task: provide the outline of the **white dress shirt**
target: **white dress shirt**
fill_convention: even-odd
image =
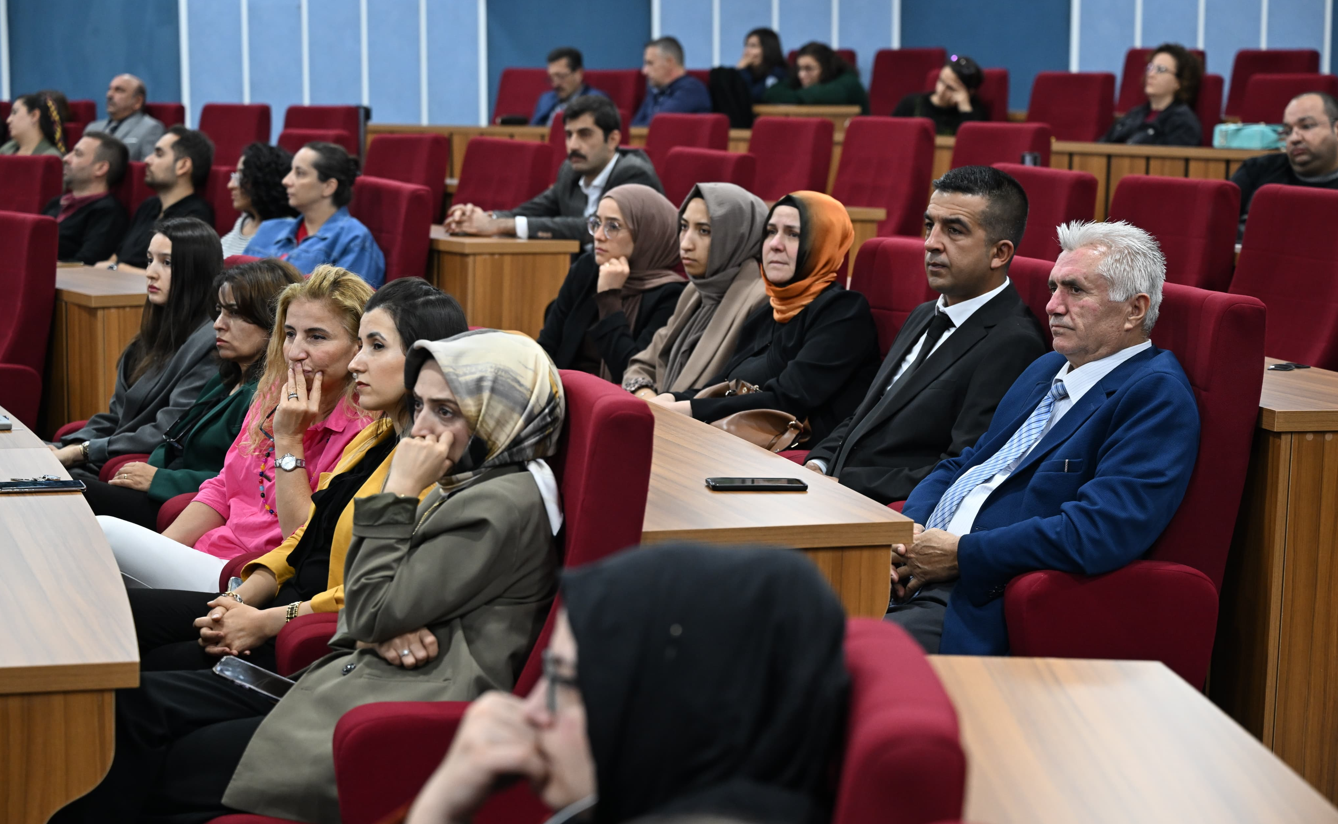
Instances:
[[[587,185],[584,181],[584,176],[578,179],[578,184],[587,197],[587,203],[583,213],[587,219],[595,213],[604,188],[613,169],[619,158],[619,154],[615,151],[611,159],[600,173]],[[521,239],[528,239],[528,221],[526,216],[515,216],[514,220],[515,236]]]

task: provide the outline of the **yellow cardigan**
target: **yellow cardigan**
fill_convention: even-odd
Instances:
[[[343,607],[344,597],[343,577],[347,550],[351,542],[355,502],[350,501],[337,521],[330,551],[328,578],[328,589],[312,598],[311,603],[314,612],[335,612]],[[317,491],[326,489],[333,475],[348,471],[360,461],[364,453],[387,438],[395,435],[392,421],[386,417],[366,426],[345,448],[333,472],[321,473]],[[314,504],[306,522],[285,539],[277,548],[245,565],[242,575],[245,579],[258,567],[265,567],[273,572],[279,586],[295,575],[295,571],[288,563],[288,556],[301,540],[314,509]],[[354,499],[382,493],[394,454],[393,449],[357,492]],[[435,484],[423,490],[419,496],[420,501],[434,488]]]

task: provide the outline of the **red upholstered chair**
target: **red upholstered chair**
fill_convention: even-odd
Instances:
[[[598,70],[586,69],[584,73],[586,85],[604,92],[620,110],[632,113],[636,112],[644,99],[646,90],[646,81],[638,69]],[[625,118],[624,123],[630,123],[630,118]]]
[[[440,134],[387,134],[377,136],[369,143],[363,169],[364,175],[428,187],[431,196],[433,223],[442,220],[446,176],[448,172],[450,145],[449,138]]]
[[[1118,96],[1114,111],[1123,114],[1146,102],[1145,86],[1146,68],[1154,52],[1154,48],[1130,48],[1127,52],[1120,80]],[[1200,49],[1189,49],[1190,53],[1199,58],[1202,72],[1206,72],[1206,53]]]
[[[1338,235],[1332,228],[1338,225],[1338,191],[1271,184],[1260,188],[1252,199],[1242,246],[1229,291],[1258,298],[1268,307],[1269,318],[1265,355],[1326,369],[1338,370]]]
[[[298,129],[318,129],[341,130],[352,136],[353,143],[350,153],[356,156],[361,155],[362,116],[363,107],[355,105],[290,105],[285,112],[283,130]]]
[[[1039,72],[1034,80],[1026,121],[1049,124],[1056,140],[1079,141],[1096,141],[1109,129],[1113,120],[1113,105],[1115,86],[1114,74],[1106,72]]]
[[[140,161],[130,161],[127,165],[125,175],[113,193],[132,217],[143,201],[154,195],[153,190],[147,185],[145,177],[146,173],[145,163]]]
[[[259,257],[241,254],[237,255],[231,255],[224,258],[224,266],[225,269],[246,263],[254,262],[263,259]]]
[[[1050,298],[1048,283],[1049,276],[1054,267],[1054,261],[1015,256],[1010,265],[1008,275],[1010,280],[1024,302],[1039,321],[1048,346],[1052,345],[1053,341],[1048,322],[1046,308]]]
[[[28,156],[10,155],[0,157],[0,211],[27,213],[37,215],[50,200],[60,195],[63,187],[63,171],[61,158],[53,156]]]
[[[228,187],[231,176],[235,171],[235,167],[215,165],[211,167],[205,189],[201,194],[212,206],[215,217],[214,227],[220,236],[231,231],[240,214],[233,206],[231,193]]]
[[[834,133],[834,122],[825,118],[798,118],[765,116],[755,120],[751,134],[748,151],[757,158],[757,169],[753,192],[765,201],[774,201],[794,191],[806,190],[826,192]]]
[[[952,168],[973,165],[991,165],[995,163],[1019,163],[1025,152],[1037,152],[1040,156],[1040,165],[1048,167],[1050,163],[1052,135],[1050,127],[1043,123],[1017,123],[967,122],[959,128],[955,141],[951,164]]]
[[[78,431],[87,425],[87,420],[79,420],[70,422],[58,428],[52,437],[53,441],[58,441],[67,435]]]
[[[880,353],[885,356],[909,314],[918,306],[927,301],[937,299],[938,293],[929,286],[925,270],[924,240],[907,237],[878,237],[866,241],[859,250],[848,288],[863,295],[868,300],[877,330]]]
[[[644,149],[657,171],[662,170],[669,151],[676,147],[711,149],[725,151],[728,147],[729,119],[725,114],[658,114],[652,118],[648,131]]]
[[[64,125],[64,134],[63,138],[67,152],[72,149],[73,146],[77,144],[82,137],[88,124],[84,123],[71,122]]]
[[[1096,177],[1089,172],[1054,169],[1046,167],[999,163],[994,167],[1013,176],[1022,186],[1027,195],[1029,208],[1026,230],[1016,254],[1055,261],[1060,253],[1055,227],[1073,220],[1091,221],[1094,216],[1098,183]]]
[[[1007,69],[999,68],[982,69],[982,83],[975,93],[976,97],[987,112],[989,122],[1008,122],[1009,86],[1009,75]],[[934,91],[942,67],[938,67],[927,73],[925,91]]]
[[[1197,689],[1205,684],[1217,622],[1218,595],[1245,482],[1263,375],[1265,308],[1253,298],[1166,284],[1160,317],[1151,337],[1156,345],[1175,353],[1194,390],[1202,423],[1198,456],[1185,497],[1173,519],[1143,560],[1106,575],[1088,576],[1050,571],[1028,573],[1012,580],[1005,591],[1005,609],[1012,654],[1027,656],[1160,660]]]
[[[1231,73],[1231,82],[1223,114],[1230,117],[1239,117],[1244,103],[1246,90],[1250,79],[1256,74],[1307,73],[1318,73],[1320,68],[1320,55],[1316,49],[1269,49],[1265,50],[1243,49],[1236,52]]]
[[[484,137],[474,137],[469,140],[453,202],[458,204],[471,203],[485,210],[510,209],[534,197],[550,185],[553,171],[552,148],[548,143]]]
[[[427,187],[360,175],[354,184],[353,196],[348,212],[366,226],[385,256],[385,282],[401,277],[424,277],[426,273],[433,211],[430,192]]]
[[[97,110],[97,105],[95,101],[85,99],[83,100],[69,100],[68,104],[71,118],[71,122],[87,124],[98,119]]]
[[[186,118],[184,105],[179,103],[145,103],[144,110],[150,116],[160,121],[166,129],[176,125],[185,124]]]
[[[886,208],[887,218],[878,224],[878,234],[882,236],[900,235],[917,236],[922,234],[924,208],[932,174],[935,135],[931,120],[915,118],[858,117],[851,120],[845,133],[843,148],[831,193],[833,197],[848,206]]]
[[[1127,174],[1118,184],[1110,205],[1108,220],[1123,220],[1138,226],[1156,237],[1167,262],[1167,278],[1169,282],[1217,291],[1228,291],[1234,268],[1234,247],[1239,215],[1240,190],[1233,182],[1224,180],[1200,180]]]
[[[295,129],[285,128],[278,137],[276,144],[294,154],[308,143],[315,142],[324,142],[333,143],[342,147],[350,154],[356,157],[358,147],[357,132],[351,133],[341,129],[317,129],[305,128]]]
[[[1303,93],[1317,91],[1338,97],[1338,77],[1328,74],[1254,74],[1247,83],[1239,113],[1240,120],[1245,123],[1282,123],[1284,108],[1291,99]]]
[[[202,107],[199,118],[199,130],[209,136],[215,147],[213,162],[219,165],[236,165],[244,148],[252,142],[270,143],[271,134],[271,112],[268,104],[231,104],[209,103]]]
[[[5,251],[0,257],[0,342],[0,404],[30,428],[36,427],[50,326],[53,313],[58,237],[57,221],[49,217],[0,211],[0,247]]]
[[[756,160],[751,154],[696,148],[674,148],[669,151],[660,175],[661,182],[667,199],[676,206],[680,206],[697,183],[704,182],[724,182],[733,183],[749,191],[753,190],[756,173]]]
[[[1223,93],[1225,82],[1221,75],[1213,74],[1205,74],[1201,79],[1195,110],[1202,128],[1202,145],[1209,148],[1212,144],[1212,138],[1215,127],[1221,122]]]
[[[195,493],[184,493],[168,499],[160,508],[157,516],[156,527],[159,533],[164,532],[195,497]],[[231,577],[231,573],[221,580],[221,586],[220,591],[225,591],[227,587],[227,581]]]
[[[119,469],[126,464],[134,462],[146,462],[151,455],[147,453],[129,453],[116,456],[108,460],[103,466],[99,472],[99,480],[105,482],[109,482],[116,474]]]
[[[8,117],[12,110],[12,102],[0,100],[0,119],[7,120]]]
[[[499,81],[492,121],[495,125],[503,117],[523,117],[528,122],[541,95],[552,88],[545,68],[517,68],[504,68]]]
[[[856,52],[852,49],[842,48],[838,48],[833,50],[837,56],[843,60],[848,65],[853,68],[858,68]],[[798,50],[790,50],[787,54],[787,61],[790,65],[794,65],[797,58]]]
[[[946,49],[936,48],[879,49],[875,55],[869,87],[870,113],[876,115],[889,115],[905,95],[922,92],[921,81],[929,71],[938,71],[947,61]]]

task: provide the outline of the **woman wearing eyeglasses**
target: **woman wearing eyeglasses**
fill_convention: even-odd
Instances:
[[[1203,69],[1200,60],[1181,45],[1166,42],[1155,49],[1145,70],[1145,93],[1148,101],[1133,109],[1113,125],[1100,142],[1168,146],[1201,146],[1202,128],[1193,107],[1197,101],[1199,84]]]
[[[246,146],[228,184],[233,206],[240,214],[231,231],[221,238],[224,256],[242,255],[263,220],[293,217],[298,213],[288,202],[288,194],[282,182],[292,164],[292,154],[280,147],[257,142]]]
[[[898,104],[892,113],[893,117],[923,117],[934,121],[937,135],[954,136],[964,122],[989,120],[990,113],[976,95],[984,79],[983,72],[977,63],[969,57],[954,55],[939,71],[934,91],[907,95]]]
[[[667,323],[687,282],[675,269],[679,264],[678,211],[662,194],[642,184],[625,184],[605,193],[589,223],[594,251],[583,254],[572,265],[555,302],[550,306],[538,342],[560,368],[584,371],[620,384],[630,359],[649,345],[655,333]]]

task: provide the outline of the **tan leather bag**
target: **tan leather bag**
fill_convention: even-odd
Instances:
[[[738,378],[709,386],[699,391],[694,397],[698,399],[704,399],[726,397],[755,393],[761,391],[759,387]]]
[[[714,421],[711,425],[775,453],[787,450],[797,443],[807,440],[811,431],[806,421],[802,423],[792,414],[777,409],[758,409],[739,412]],[[738,379],[709,386],[697,393],[696,398],[715,398],[749,394],[760,391],[760,387]]]

